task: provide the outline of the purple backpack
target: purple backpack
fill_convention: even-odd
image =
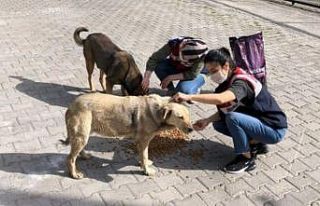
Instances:
[[[234,37],[229,37],[229,41],[232,53],[237,67],[239,67],[245,70],[256,77],[262,84],[266,84],[266,63],[264,53],[264,44],[263,39],[262,32],[248,36]]]

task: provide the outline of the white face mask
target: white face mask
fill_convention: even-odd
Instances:
[[[218,84],[220,84],[224,82],[227,78],[227,75],[223,74],[221,70],[218,71],[213,74],[210,74],[210,79],[214,82]]]

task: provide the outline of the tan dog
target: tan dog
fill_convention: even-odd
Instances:
[[[95,63],[100,70],[100,76],[99,80],[103,90],[107,93],[111,94],[114,84],[121,84],[122,93],[125,95],[145,95],[149,91],[144,91],[141,86],[142,79],[143,79],[142,75],[133,58],[129,53],[121,49],[116,45],[105,35],[101,33],[95,33],[88,35],[86,39],[80,39],[80,32],[87,31],[89,30],[83,27],[80,27],[75,30],[74,35],[74,40],[79,46],[83,46],[83,51],[86,63],[86,67],[88,74],[88,79],[91,92],[96,90],[92,82],[92,75],[94,68]],[[104,77],[106,73],[106,79]]]
[[[171,102],[169,97],[161,97],[157,95],[141,96],[130,96],[124,97],[98,93],[86,94],[79,97],[71,104],[66,113],[67,139],[64,143],[71,145],[71,150],[67,160],[67,164],[71,177],[78,179],[84,176],[76,167],[76,159],[79,154],[85,158],[89,156],[83,150],[87,143],[91,133],[97,133],[101,135],[113,137],[116,136],[129,136],[133,137],[137,144],[140,163],[146,175],[155,175],[155,170],[148,166],[153,165],[148,156],[148,147],[149,143],[156,134],[164,130],[171,129],[176,127],[186,133],[192,132],[192,125],[190,121],[190,116],[188,108],[182,104]]]

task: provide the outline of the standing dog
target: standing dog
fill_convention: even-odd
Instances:
[[[83,151],[91,133],[97,133],[101,135],[113,137],[116,136],[132,136],[137,143],[140,162],[145,174],[150,175],[155,175],[155,170],[148,166],[153,165],[148,156],[148,147],[149,143],[156,134],[164,130],[171,129],[176,127],[186,133],[192,132],[192,125],[190,121],[190,115],[187,107],[179,103],[171,102],[169,97],[161,97],[157,95],[141,96],[128,96],[124,97],[98,93],[87,94],[77,97],[68,109],[65,116],[67,129],[67,140],[62,142],[71,145],[71,150],[67,160],[67,164],[71,177],[78,179],[84,176],[76,167],[76,160],[78,155],[86,158],[89,156]]]
[[[79,46],[83,46],[83,53],[85,58],[88,75],[89,86],[91,91],[95,91],[94,85],[92,83],[92,75],[94,68],[94,63],[100,70],[100,76],[99,80],[103,90],[107,93],[112,94],[112,89],[115,84],[121,84],[122,93],[125,95],[144,95],[148,92],[142,89],[141,84],[143,77],[132,56],[127,52],[121,49],[116,45],[105,35],[101,33],[95,33],[88,35],[86,39],[80,39],[80,32],[88,32],[88,28],[80,27],[75,30],[74,35],[74,40]],[[104,74],[106,74],[106,78],[104,78]]]

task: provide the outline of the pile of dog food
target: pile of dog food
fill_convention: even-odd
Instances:
[[[196,163],[203,158],[203,153],[202,149],[192,149],[187,146],[187,143],[192,145],[192,140],[190,141],[187,135],[178,129],[176,128],[177,129],[168,130],[161,133],[153,138],[149,145],[149,158],[152,159],[166,156],[172,154],[173,154],[178,151],[184,156],[190,156],[193,163]],[[137,152],[137,148],[135,144],[133,143],[126,146],[132,150],[132,151]]]
[[[163,132],[158,135],[156,135],[150,143],[149,146],[149,155],[152,159],[152,157],[157,157],[166,155],[171,154],[179,150],[180,150],[186,145],[188,137],[187,135],[178,129],[171,129],[173,130],[168,130]]]

